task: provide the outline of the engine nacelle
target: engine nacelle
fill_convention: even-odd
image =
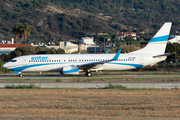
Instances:
[[[62,68],[62,74],[67,75],[79,75],[79,68],[74,66],[66,66]]]

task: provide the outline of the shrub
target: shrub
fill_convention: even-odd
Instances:
[[[15,86],[14,84],[10,85],[7,85],[3,88],[8,89],[39,89],[41,87],[38,86],[33,85],[35,84],[25,85],[19,85]]]

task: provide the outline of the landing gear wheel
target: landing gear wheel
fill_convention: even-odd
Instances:
[[[87,77],[91,77],[92,75],[92,73],[90,72],[86,72],[85,75]]]
[[[19,77],[22,77],[22,74],[19,74]]]
[[[87,76],[90,77],[92,76],[92,73],[88,72],[90,73],[87,73]]]

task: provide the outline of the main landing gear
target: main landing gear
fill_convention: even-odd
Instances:
[[[19,74],[19,77],[22,77],[22,74]]]
[[[92,75],[92,73],[90,72],[86,72],[85,75],[87,77],[91,77]]]

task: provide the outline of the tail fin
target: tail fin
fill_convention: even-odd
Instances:
[[[132,52],[133,53],[144,53],[157,55],[160,54],[164,54],[166,47],[169,36],[170,31],[172,23],[171,22],[168,22],[164,23],[164,24],[155,35],[146,46],[142,49]]]

